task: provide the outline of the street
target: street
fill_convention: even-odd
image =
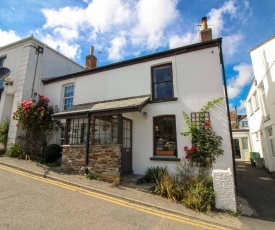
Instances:
[[[226,229],[216,225],[205,223],[201,221],[192,220],[183,216],[179,216],[143,206],[131,203],[130,202],[104,195],[80,188],[30,174],[4,166],[0,166],[0,204],[1,210],[0,229]]]

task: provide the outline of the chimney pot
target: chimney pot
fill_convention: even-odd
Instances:
[[[90,49],[90,55],[94,55],[94,46],[91,46]]]
[[[200,32],[201,41],[203,42],[212,40],[212,29],[210,28],[208,28],[207,21],[207,17],[203,17],[201,20],[202,25],[201,23],[202,30]]]
[[[86,55],[86,68],[84,69],[91,69],[96,68],[97,60],[97,59],[94,55],[94,46],[91,46],[90,49],[90,53],[87,57]]]
[[[204,17],[201,19],[202,27],[203,30],[208,28],[207,21],[207,17]]]

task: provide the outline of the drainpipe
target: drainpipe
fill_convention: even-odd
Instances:
[[[89,113],[87,113],[88,119],[87,135],[86,142],[86,149],[85,164],[85,171],[86,175],[88,173],[88,169],[87,167],[89,163],[89,154],[90,150],[89,152],[90,144],[90,130],[91,114]]]
[[[36,95],[35,94],[34,90],[35,80],[37,72],[38,62],[39,54],[43,54],[44,50],[44,48],[43,47],[38,45],[38,47],[31,45],[30,46],[34,48],[35,48],[36,51],[35,52],[37,56],[34,75],[32,86],[31,95],[32,100],[34,100]]]
[[[233,167],[234,175],[235,189],[237,193],[237,187],[236,172],[236,168],[234,156],[233,143],[233,138],[232,134],[231,121],[229,107],[228,97],[227,88],[225,72],[224,66],[223,55],[222,50],[221,43],[219,44],[220,52],[220,59],[222,66],[223,77],[224,87],[226,103],[227,108],[228,124],[230,135],[231,143],[232,155]]]

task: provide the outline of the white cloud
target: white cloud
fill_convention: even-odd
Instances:
[[[5,31],[0,28],[0,47],[4,46],[11,43],[15,42],[21,39],[20,36],[17,35],[15,31],[11,30],[7,31]]]
[[[102,33],[106,32],[110,30],[112,26],[124,24],[124,26],[128,24],[127,21],[131,20],[130,19],[133,15],[130,9],[130,5],[128,3],[124,2],[121,0],[93,0],[85,10],[85,20],[89,26],[92,26],[96,32],[100,32]]]
[[[182,36],[174,35],[169,38],[169,46],[170,48],[174,48],[190,44],[194,43],[199,42],[199,38],[198,33],[192,33],[188,32]]]
[[[44,15],[46,19],[46,24],[44,24],[43,28],[47,29],[48,28],[55,28],[60,26],[66,28],[76,28],[83,22],[84,18],[84,10],[80,8],[76,7],[65,7],[58,10],[42,9],[41,11]]]
[[[246,107],[245,100],[240,100],[239,103],[240,103],[238,107],[237,108],[238,114],[247,114],[246,109]]]
[[[79,58],[81,53],[80,47],[79,45],[75,43],[69,44],[65,41],[61,39],[57,39],[48,34],[46,36],[40,35],[42,34],[37,34],[38,38],[39,39],[46,44],[52,48],[59,51],[60,52],[69,58]]]
[[[134,44],[140,45],[144,45],[149,48],[155,48],[164,43],[162,41],[165,28],[166,28],[179,16],[179,12],[176,7],[179,0],[150,0],[152,1],[144,0],[139,0],[137,7],[137,25],[133,28],[131,37]]]
[[[224,40],[223,47],[224,51],[223,53],[225,57],[225,58],[230,59],[238,50],[240,43],[243,39],[244,36],[240,33],[236,34],[233,34],[229,36],[225,36],[223,42]]]
[[[229,99],[232,99],[238,97],[241,92],[244,86],[248,85],[251,81],[253,77],[253,70],[251,65],[243,63],[233,67],[233,70],[237,72],[238,72],[237,76],[233,77],[230,79],[229,80],[227,90],[228,88],[228,95]]]
[[[64,43],[71,47],[78,41],[83,38],[80,36],[85,33],[85,37],[88,37],[87,41],[92,41],[101,45],[98,38],[106,42],[105,47],[110,47],[108,56],[110,60],[116,60],[123,59],[124,53],[121,49],[125,46],[126,42],[134,46],[133,53],[147,49],[154,49],[168,43],[166,39],[164,39],[166,30],[179,16],[179,12],[177,9],[178,0],[141,0],[137,1],[117,0],[92,0],[85,8],[75,7],[66,7],[55,10],[51,9],[43,9],[40,11],[44,14],[46,21],[40,33],[48,34],[57,37],[58,43]],[[58,44],[59,50],[65,47]],[[86,4],[89,1],[85,0]],[[122,37],[120,35],[124,33]]]
[[[123,48],[126,44],[126,40],[125,37],[122,36],[114,38],[111,42],[111,48],[108,49],[109,58],[110,60],[114,60],[116,61],[122,59],[123,55]]]
[[[224,25],[225,21],[224,16],[226,14],[230,15],[233,18],[236,13],[236,7],[234,1],[227,1],[229,2],[225,2],[221,8],[215,9],[216,8],[211,9],[209,13],[208,14],[209,20],[208,18],[208,23],[212,28],[213,37],[215,38],[220,36],[222,31],[226,28],[228,28],[228,26],[225,27]]]

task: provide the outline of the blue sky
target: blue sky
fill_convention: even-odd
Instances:
[[[199,42],[198,26],[203,16],[207,16],[209,25],[212,29],[214,38],[223,37],[223,50],[228,88],[230,107],[238,106],[240,112],[244,112],[244,101],[253,76],[249,50],[268,38],[275,33],[274,27],[275,23],[275,0],[208,0],[86,0],[56,0],[52,1],[24,0],[0,0],[1,5],[0,12],[0,47],[27,37],[33,34],[38,39],[84,66],[85,62],[85,56],[89,54],[89,48],[92,44],[95,48],[95,55],[98,56],[100,66],[164,50]]]

